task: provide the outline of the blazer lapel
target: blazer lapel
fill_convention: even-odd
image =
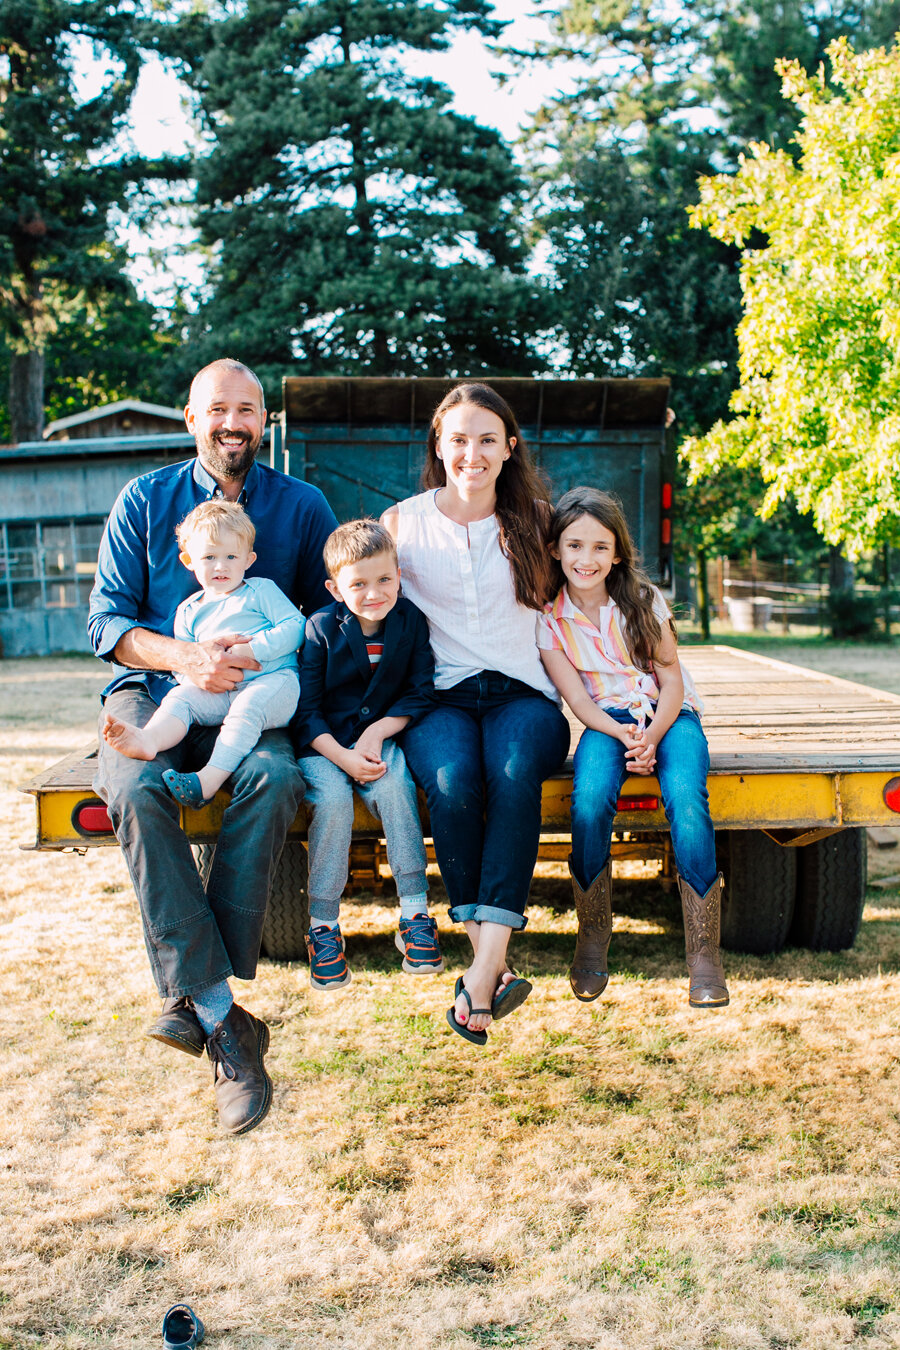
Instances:
[[[387,677],[388,672],[396,657],[402,638],[403,619],[396,604],[386,617],[383,629],[384,650],[380,661],[371,673],[371,682],[370,687],[374,688]]]
[[[371,667],[364,637],[358,621],[354,615],[344,607],[344,612],[341,622],[341,628],[347,641],[355,663],[360,674],[368,685],[371,675]]]

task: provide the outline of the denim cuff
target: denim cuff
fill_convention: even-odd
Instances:
[[[523,915],[516,912],[492,906],[479,904],[467,904],[451,907],[448,911],[448,916],[452,922],[463,923],[468,921],[496,923],[518,931],[524,929],[527,923],[527,918]]]
[[[248,975],[243,975],[228,965],[218,979],[204,979],[200,982],[189,987],[177,983],[166,989],[159,980],[156,981],[159,994],[164,999],[169,998],[190,997],[201,994],[208,989],[233,977],[240,979],[251,980],[255,978],[255,971]]]

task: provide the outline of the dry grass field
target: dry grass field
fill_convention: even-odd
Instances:
[[[443,977],[414,979],[399,973],[389,909],[371,903],[348,905],[345,928],[355,981],[343,995],[314,995],[302,966],[263,965],[254,986],[240,986],[239,998],[271,1023],[275,1104],[265,1124],[243,1139],[218,1134],[207,1066],[142,1037],[156,1007],[128,877],[117,850],[95,850],[86,857],[18,852],[32,830],[32,803],[15,789],[44,765],[91,740],[102,671],[89,659],[0,662],[2,878],[0,882],[0,1348],[156,1347],[165,1307],[185,1299],[201,1314],[214,1350],[529,1347],[539,1350],[823,1350],[859,1343],[873,1349],[900,1345],[900,896],[896,885],[871,889],[858,946],[849,954],[730,959],[731,1007],[714,1014],[688,1010],[678,913],[655,882],[635,875],[617,881],[611,988],[598,1004],[579,1006],[567,989],[573,918],[554,909],[567,895],[560,869],[547,864],[535,882],[528,930],[515,945],[516,962],[535,981],[535,994],[519,1013],[494,1027],[486,1052],[453,1037],[443,1020],[464,950],[439,907],[450,969]],[[900,850],[873,851],[873,871],[900,873]],[[858,648],[856,678],[872,668]]]

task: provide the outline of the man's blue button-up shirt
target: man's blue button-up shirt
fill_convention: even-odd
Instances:
[[[180,561],[175,529],[194,507],[218,494],[218,485],[198,459],[157,469],[133,480],[121,491],[106,526],[99,553],[97,574],[90,601],[88,632],[96,656],[111,662],[115,676],[103,692],[103,698],[124,683],[142,683],[157,702],[176,682],[166,673],[132,670],[115,663],[113,654],[120,637],[137,626],[171,637],[177,605],[198,589],[196,578]],[[306,616],[330,602],[322,553],[325,539],[336,526],[336,518],[320,489],[256,462],[248,472],[240,500],[256,527],[256,560],[246,575],[270,578]]]

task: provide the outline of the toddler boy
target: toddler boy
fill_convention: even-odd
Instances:
[[[301,661],[301,697],[291,730],[311,810],[308,838],[310,930],[307,936],[312,987],[324,990],[341,989],[351,981],[339,925],[340,899],[347,881],[354,808],[353,788],[384,826],[388,857],[400,900],[399,931],[395,939],[406,973],[438,973],[444,969],[435,922],[427,913],[426,857],[418,811],[416,789],[394,737],[431,707],[434,670],[427,623],[418,608],[399,595],[400,575],[394,541],[377,521],[364,519],[344,523],[328,537],[323,553],[328,579],[325,583],[336,602],[309,618]]]
[[[255,746],[263,730],[287,726],[297,705],[299,691],[297,650],[303,641],[304,619],[275,583],[265,578],[244,578],[254,559],[255,526],[239,503],[217,498],[197,505],[176,529],[182,563],[194,573],[202,589],[177,606],[173,637],[187,641],[220,641],[235,656],[257,661],[258,669],[245,669],[243,680],[230,692],[214,693],[198,688],[187,677],[175,674],[180,684],[166,695],[146,725],[140,728],[107,715],[102,730],[105,742],[129,758],[149,760],[183,741],[192,723],[207,726],[222,725],[208,763],[194,774],[165,770],[162,777],[170,794],[181,804],[197,809],[207,803]]]

